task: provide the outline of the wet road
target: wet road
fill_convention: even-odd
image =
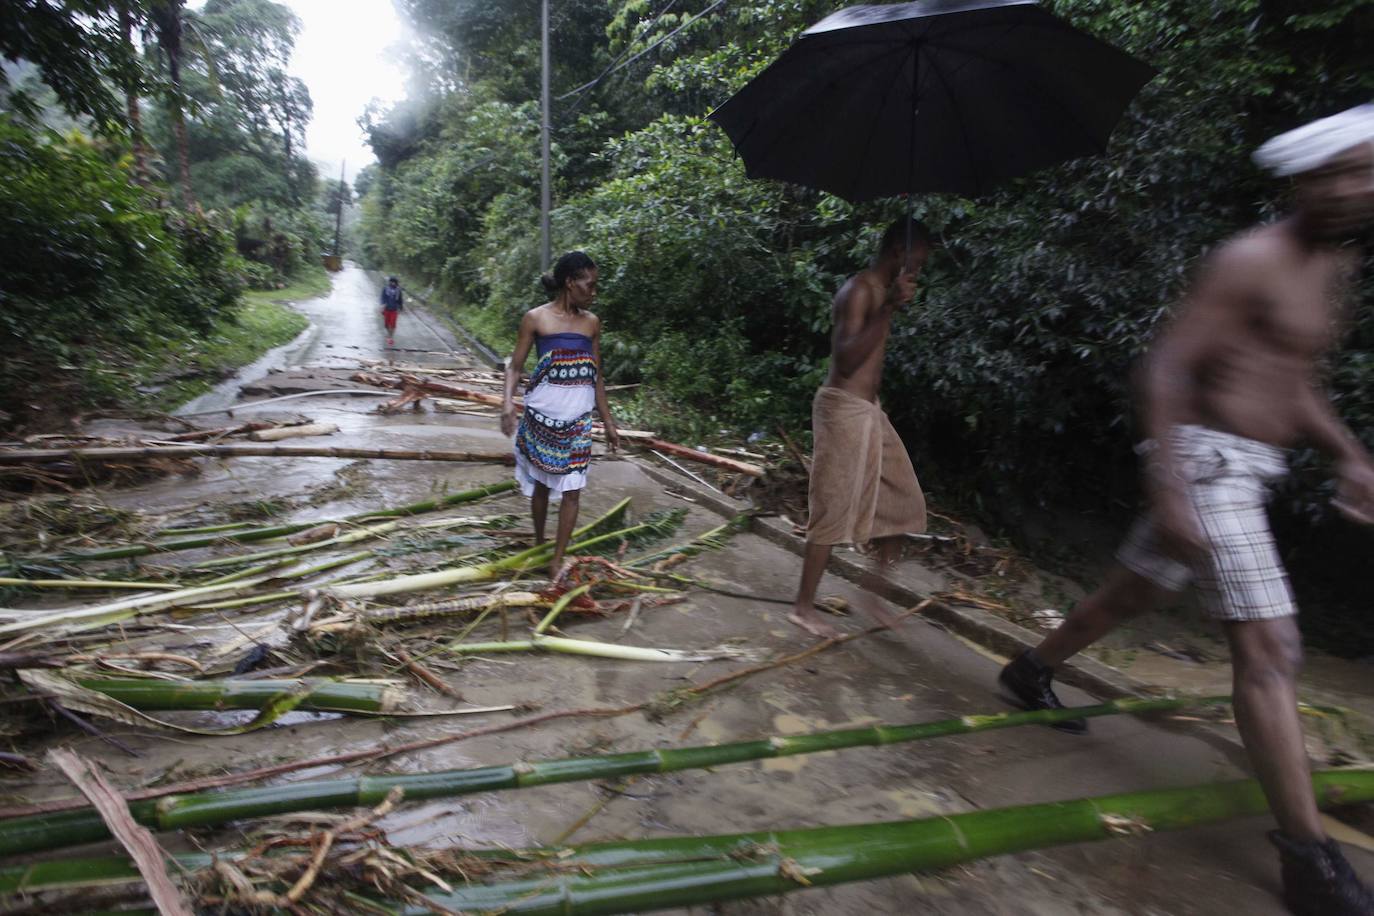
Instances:
[[[291,356],[291,366],[324,366],[355,363],[359,357],[390,359],[410,365],[454,365],[455,361],[467,364],[471,357],[444,327],[416,302],[408,298],[404,309],[399,316],[393,345],[388,345],[379,302],[380,286],[368,273],[350,263],[334,279],[333,291],[328,297],[301,302],[296,307],[310,318],[317,330],[308,343]]]
[[[575,840],[734,831],[885,820],[1233,778],[1242,775],[1231,754],[1197,738],[1124,718],[1097,720],[1088,738],[1025,728],[892,747],[822,754],[638,779],[630,788],[578,783],[403,806],[383,822],[394,842],[415,844],[550,843],[603,802]],[[877,635],[755,678],[655,720],[638,714],[604,721],[568,721],[464,742],[388,761],[385,768],[420,771],[596,752],[745,739],[878,722],[912,722],[1002,710],[991,686],[1001,660],[918,618],[895,633]],[[1002,857],[935,875],[907,876],[717,908],[724,914],[1037,914],[1279,914],[1276,862],[1263,837],[1268,819],[1254,818],[1222,826]],[[171,478],[102,495],[111,502],[146,509],[307,494],[337,483],[346,484],[294,512],[293,518],[326,518],[508,478],[506,467],[432,463],[248,458],[207,462],[199,478]],[[505,718],[486,716],[460,719],[340,720],[297,724],[234,737],[167,740],[145,732],[121,736],[145,756],[134,762],[93,741],[75,740],[80,750],[106,764],[118,785],[133,786],[172,766],[180,772],[250,767],[452,732]],[[658,665],[562,656],[512,655],[435,663],[442,676],[473,705],[524,703],[543,710],[634,703],[735,669],[741,662]],[[374,282],[358,269],[335,275],[332,295],[298,305],[314,323],[312,334],[278,357],[295,365],[349,368],[366,359],[408,365],[471,365],[472,359],[452,340],[442,343],[412,315],[403,315],[395,349],[386,349]],[[782,605],[695,592],[689,602],[644,613],[627,635],[619,619],[570,624],[574,636],[649,646],[692,648],[734,643],[765,652],[796,652],[808,643],[785,619]],[[504,442],[493,418],[424,413],[383,417],[371,412],[376,400],[324,397],[292,407],[343,427],[327,444],[490,448]],[[794,555],[755,536],[738,536],[729,548],[692,560],[691,572],[741,591],[780,598],[792,594],[801,564]],[[671,494],[631,460],[597,461],[582,509],[589,519],[629,495],[636,515],[686,506],[689,514],[676,542],[719,525],[720,517]],[[480,504],[483,513],[525,512],[522,500],[507,497]],[[68,794],[60,780],[44,774],[29,795]],[[237,830],[200,834],[200,842],[240,845]],[[827,577],[822,593],[856,594],[849,583]],[[1374,857],[1351,850],[1358,869],[1374,875]],[[1091,698],[1070,688],[1065,701],[1084,704]],[[186,837],[163,836],[169,846],[186,845]]]

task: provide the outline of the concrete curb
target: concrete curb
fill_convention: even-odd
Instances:
[[[978,608],[954,606],[943,602],[932,602],[922,615],[937,624],[998,654],[1009,657],[1034,646],[1042,640],[1040,635]],[[1055,673],[1058,679],[1103,699],[1152,695],[1146,684],[1092,658],[1078,658]],[[828,570],[899,605],[911,607],[931,596],[893,577],[879,579],[873,576],[863,563],[837,551],[831,557]],[[750,504],[705,487],[683,476],[673,474],[644,461],[636,461],[642,471],[659,483],[676,487],[688,492],[692,499],[717,514],[731,518],[750,508]],[[749,531],[799,556],[804,552],[804,539],[793,534],[787,524],[776,518],[753,517],[750,522]]]

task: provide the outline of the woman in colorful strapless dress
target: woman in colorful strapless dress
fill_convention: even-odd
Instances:
[[[599,414],[610,450],[616,451],[620,441],[608,405],[600,369],[600,320],[587,309],[596,299],[598,274],[594,261],[580,250],[564,254],[541,280],[553,300],[528,311],[522,319],[516,348],[506,367],[502,432],[515,437],[516,480],[530,500],[537,543],[544,543],[547,510],[551,492],[561,502],[550,578],[557,576],[579,512],[581,488],[585,487],[590,459],[593,412]],[[526,385],[523,412],[518,419],[513,397],[530,349],[535,348],[539,359]]]

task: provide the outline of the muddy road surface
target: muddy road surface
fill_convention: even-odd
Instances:
[[[1090,736],[1076,737],[1037,727],[598,783],[573,783],[401,806],[381,822],[393,843],[416,846],[524,845],[879,821],[1231,779],[1246,775],[1233,745],[1169,727],[1118,716],[1094,721]],[[280,782],[364,772],[436,770],[580,754],[741,740],[882,722],[903,723],[1004,711],[993,684],[1002,659],[917,616],[895,631],[865,637],[650,717],[643,712],[606,719],[569,719],[463,741],[354,768],[324,767],[283,776]],[[1253,818],[1176,834],[1146,835],[996,858],[940,873],[903,876],[697,910],[733,914],[1164,914],[1281,914],[1277,861],[1264,836],[1269,819]],[[101,764],[117,787],[129,788],[438,736],[552,710],[637,704],[749,664],[738,660],[660,664],[546,654],[510,653],[435,659],[432,668],[469,707],[517,705],[516,711],[448,717],[363,719],[294,712],[269,728],[229,738],[167,734],[115,725],[112,731],[138,755],[136,759],[58,722],[44,745],[23,748],[38,757],[47,745],[70,745]],[[279,503],[287,521],[332,518],[506,480],[511,471],[499,465],[305,458],[206,459],[199,474],[100,492],[107,503],[180,519],[211,506]],[[331,296],[297,304],[313,323],[306,335],[233,384],[235,390],[294,374],[326,388],[351,370],[384,364],[445,369],[482,368],[438,321],[411,308],[402,317],[394,348],[385,347],[374,280],[352,266],[335,277]],[[785,604],[694,590],[683,603],[642,611],[626,633],[624,614],[565,625],[573,636],[633,645],[696,649],[728,646],[770,657],[804,649],[811,641],[785,621]],[[493,413],[374,412],[382,398],[340,395],[298,399],[233,417],[302,415],[341,427],[335,435],[300,442],[345,446],[498,450],[506,446]],[[635,519],[675,508],[687,511],[673,544],[718,526],[723,518],[650,476],[637,458],[600,456],[581,504],[585,522],[629,496]],[[784,601],[792,595],[801,563],[790,551],[747,533],[678,569],[742,593]],[[166,641],[199,651],[287,613],[281,608],[249,617],[226,610],[178,618]],[[170,849],[237,847],[261,824],[247,823],[158,837]],[[71,790],[54,770],[4,781],[11,802],[69,796]],[[516,515],[512,529],[529,529],[527,507],[517,493],[474,503],[472,513]],[[403,570],[410,557],[398,550],[349,572]],[[1374,855],[1349,845],[1346,851],[1361,873],[1374,880]],[[401,683],[435,708],[456,703],[411,680]],[[223,725],[232,715],[207,711],[180,720],[202,726]],[[821,593],[857,597],[850,582],[827,576]],[[199,411],[235,406],[222,391],[194,406]],[[493,620],[471,638],[498,639],[500,625]],[[205,426],[233,422],[225,413],[196,417]],[[506,621],[514,636],[528,630],[522,613]],[[1089,695],[1065,688],[1066,703],[1089,703]],[[181,563],[226,552],[223,548],[176,559]],[[336,657],[319,674],[344,674]],[[850,618],[839,623],[852,632],[867,622]],[[301,667],[278,658],[265,666]]]

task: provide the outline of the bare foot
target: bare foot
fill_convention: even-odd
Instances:
[[[860,598],[856,602],[864,612],[873,618],[878,624],[893,629],[901,620],[886,609],[883,600],[870,592],[865,591],[860,593]]]
[[[824,620],[812,605],[804,609],[796,607],[787,617],[788,621],[814,636],[821,639],[831,639],[840,636],[840,631]]]

